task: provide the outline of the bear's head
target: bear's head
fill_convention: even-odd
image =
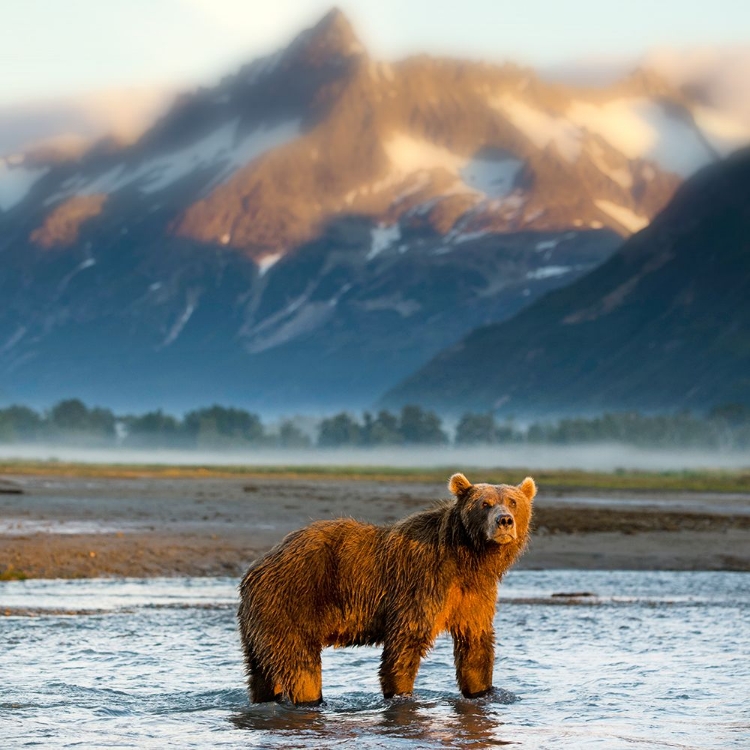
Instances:
[[[534,480],[528,476],[520,485],[495,485],[480,483],[473,486],[463,474],[457,473],[450,478],[449,489],[456,498],[461,520],[468,535],[478,547],[497,544],[502,545],[526,541],[532,514],[532,505],[537,489]]]

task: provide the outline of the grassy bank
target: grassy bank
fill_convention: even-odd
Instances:
[[[72,463],[53,461],[0,461],[0,476],[58,476],[76,478],[128,479],[133,478],[166,479],[208,479],[212,478],[313,480],[317,479],[359,481],[445,482],[450,474],[464,467],[450,466],[428,469],[367,466],[179,466],[136,464],[131,465]],[[593,472],[578,470],[543,470],[518,467],[468,469],[469,478],[494,483],[518,483],[524,476],[532,475],[546,491],[567,492],[581,490],[630,491],[750,493],[750,470],[708,470],[659,472],[618,470],[613,472]]]

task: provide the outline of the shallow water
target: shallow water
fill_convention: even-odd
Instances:
[[[461,699],[454,684],[451,640],[441,637],[421,668],[413,700],[383,701],[377,684],[378,648],[327,650],[324,654],[324,706],[315,710],[276,705],[252,706],[247,702],[235,616],[235,579],[183,579],[0,582],[0,625],[0,746],[5,747],[271,747],[443,748],[500,746],[509,743],[528,748],[750,748],[750,575],[741,573],[683,573],[560,571],[513,571],[503,583],[496,621],[497,643],[494,696],[474,701]],[[595,594],[580,597],[552,596],[572,592]]]

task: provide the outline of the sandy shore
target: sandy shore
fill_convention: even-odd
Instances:
[[[348,516],[376,523],[390,523],[447,495],[443,483],[328,479],[139,479],[75,478],[48,476],[5,476],[0,483],[0,577],[67,577],[193,575],[240,575],[250,562],[289,532],[314,520]],[[541,485],[535,513],[536,526],[530,548],[518,565],[525,568],[750,570],[750,494],[669,493],[547,493]]]

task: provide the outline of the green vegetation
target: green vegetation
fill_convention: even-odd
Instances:
[[[22,581],[27,579],[27,575],[22,571],[17,569],[12,566],[8,566],[4,571],[0,571],[0,581]]]
[[[644,415],[636,412],[608,413],[595,417],[564,418],[553,422],[535,422],[522,429],[515,426],[510,419],[499,424],[491,413],[478,414],[466,413],[457,424],[455,444],[491,444],[514,443],[561,445],[570,444],[580,445],[600,443],[618,443],[649,448],[742,449],[750,447],[750,409],[740,404],[727,404],[716,408],[703,417],[686,412],[671,414]]]
[[[241,409],[215,406],[190,411],[181,419],[158,410],[139,415],[115,416],[111,411],[100,408],[89,409],[79,399],[61,401],[47,412],[40,414],[26,407],[15,405],[0,411],[0,442],[52,442],[63,439],[68,443],[88,445],[118,445],[126,447],[185,447],[205,448],[254,446],[259,447],[304,448],[313,445],[313,439],[293,419],[284,419],[274,431],[266,428],[258,415]],[[449,443],[449,439],[438,415],[413,405],[404,407],[398,415],[383,410],[375,416],[365,412],[361,421],[344,412],[319,422],[316,445],[323,447],[397,445],[437,445]]]
[[[282,422],[277,431],[267,430],[258,415],[240,409],[215,406],[190,411],[181,419],[158,410],[138,415],[116,415],[108,409],[88,407],[77,398],[59,402],[45,413],[38,413],[24,406],[13,406],[0,410],[0,443],[38,443],[64,441],[69,444],[103,447],[108,446],[139,447],[176,447],[189,448],[258,446],[271,447],[309,447],[313,441],[289,419]]]
[[[329,419],[322,420],[319,430],[318,443],[319,447],[398,445],[438,445],[448,443],[448,435],[443,431],[441,420],[434,412],[426,411],[418,406],[408,405],[403,408],[398,416],[386,411],[381,411],[374,417],[368,412],[364,413],[362,422],[343,412]]]
[[[415,405],[404,406],[398,414],[383,409],[374,415],[366,411],[361,417],[345,412],[318,421],[285,419],[273,428],[265,426],[259,416],[244,410],[216,405],[191,411],[180,418],[158,411],[137,415],[117,415],[105,408],[89,408],[78,399],[63,400],[45,413],[39,413],[27,407],[16,405],[0,410],[0,443],[64,441],[68,444],[95,446],[204,448],[258,447],[305,448],[314,444],[319,447],[436,446],[449,444],[449,436],[438,414]],[[453,443],[461,446],[514,444],[579,445],[602,443],[616,443],[648,448],[683,448],[725,450],[742,450],[750,447],[750,408],[739,404],[723,404],[703,416],[686,412],[646,415],[635,412],[609,413],[593,417],[574,417],[551,421],[539,421],[520,427],[511,418],[499,422],[492,413],[465,413],[457,423]]]
[[[193,479],[239,479],[314,480],[425,483],[444,485],[451,473],[466,468],[455,465],[425,469],[378,466],[221,466],[214,465],[180,466],[137,464],[129,465],[68,463],[53,461],[0,461],[0,475],[29,476],[40,475],[106,479],[110,478]],[[707,470],[658,472],[617,470],[613,472],[591,472],[579,470],[543,470],[520,467],[478,468],[467,470],[469,477],[495,483],[517,483],[530,474],[546,493],[567,492],[586,490],[645,492],[683,492],[750,493],[750,470]]]
[[[509,421],[504,424],[498,424],[492,413],[479,414],[467,413],[462,416],[457,426],[455,440],[456,444],[470,445],[475,444],[490,444],[514,442],[523,442],[524,434],[514,428],[513,424]]]

